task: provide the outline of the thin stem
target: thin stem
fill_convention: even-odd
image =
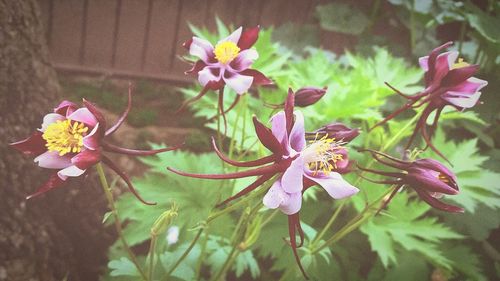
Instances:
[[[197,262],[195,278],[194,280],[198,280],[200,279],[201,269],[203,262],[206,250],[209,237],[209,229],[207,225],[207,228],[205,232],[205,238],[203,242],[199,258]]]
[[[212,280],[216,281],[221,280],[223,280],[223,276],[227,271],[231,265],[232,263],[236,258],[239,253],[239,251],[237,251],[237,246],[235,243],[232,248],[230,253],[229,253],[228,257],[225,262],[221,269]]]
[[[181,256],[174,265],[168,272],[166,275],[166,278],[171,275],[180,264],[188,255],[193,248],[200,237],[204,230],[204,228],[200,228],[194,239],[193,239],[191,243]]]
[[[372,210],[373,207],[377,205],[389,194],[393,191],[393,188],[389,188],[386,192],[384,192],[381,196],[365,207],[363,211],[355,217],[347,224],[324,243],[317,248],[311,250],[312,255],[313,254],[318,252],[341,239],[348,234],[356,229],[361,225],[368,219],[372,217],[377,212]]]
[[[416,42],[415,37],[415,21],[414,0],[411,0],[411,7],[409,13],[410,11],[410,42],[411,52],[413,55],[413,53],[415,49]]]
[[[321,239],[326,233],[338,216],[344,207],[347,201],[348,200],[343,200],[335,211],[332,216],[324,227],[321,231],[316,237],[311,244],[312,245],[314,245],[321,240]]]
[[[154,263],[156,247],[157,241],[157,235],[153,234],[152,233],[151,238],[149,250],[149,261],[148,274],[149,280],[153,280],[153,277],[155,262]]]
[[[461,24],[460,30],[459,41],[458,48],[458,52],[461,53],[462,51],[463,41],[465,37],[466,29],[467,25],[467,21],[463,21]]]
[[[141,276],[143,280],[149,280],[140,266],[134,253],[133,253],[124,237],[120,220],[114,201],[113,196],[109,187],[104,171],[103,167],[101,163],[97,163],[95,166],[99,176],[100,182],[106,196],[108,203],[109,208],[110,208],[114,218],[114,222],[115,228],[123,246],[128,254],[130,259],[135,266]]]

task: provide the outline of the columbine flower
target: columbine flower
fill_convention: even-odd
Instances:
[[[421,67],[425,72],[425,89],[421,92],[415,95],[405,95],[388,84],[394,91],[409,100],[405,105],[388,116],[375,126],[381,125],[390,120],[405,110],[411,108],[417,108],[426,104],[426,105],[417,123],[415,130],[408,143],[407,148],[411,145],[417,133],[420,132],[427,145],[443,158],[446,159],[431,143],[431,139],[437,125],[441,112],[446,105],[454,106],[458,111],[470,108],[476,105],[481,94],[480,90],[487,85],[487,81],[472,77],[478,70],[478,65],[471,65],[458,58],[458,52],[452,51],[441,53],[442,50],[447,48],[452,45],[452,42],[448,42],[433,50],[429,55],[419,59],[419,63]],[[436,111],[434,119],[432,124],[428,130],[426,122],[432,111]]]
[[[219,106],[222,113],[227,113],[222,109],[223,99],[223,89],[226,84],[237,93],[234,103],[229,108],[233,108],[239,100],[239,96],[247,92],[251,85],[265,85],[272,84],[272,81],[260,72],[254,69],[250,69],[253,62],[258,58],[258,54],[256,50],[251,48],[258,39],[259,27],[250,28],[242,32],[242,26],[226,38],[219,41],[214,47],[211,43],[204,39],[194,37],[183,44],[190,54],[199,58],[193,65],[192,69],[186,72],[186,74],[194,73],[198,76],[198,80],[203,87],[202,91],[195,97],[185,102],[179,110],[183,109],[187,105],[201,98],[209,90],[220,90],[219,97]]]
[[[34,193],[28,196],[27,200],[59,186],[70,177],[77,177],[86,173],[88,168],[101,161],[123,178],[131,192],[141,201],[146,204],[151,204],[141,198],[132,185],[127,175],[118,168],[109,158],[101,153],[105,151],[135,156],[147,156],[174,149],[177,147],[145,151],[128,149],[115,146],[106,142],[105,138],[115,132],[124,121],[131,108],[131,88],[129,88],[128,106],[115,125],[106,130],[106,121],[100,111],[90,102],[83,100],[84,107],[79,107],[70,101],[63,101],[55,108],[53,113],[45,115],[41,128],[36,130],[29,138],[9,144],[15,149],[27,155],[35,156],[34,161],[41,167],[56,170],[50,177],[48,181],[44,184]]]
[[[368,179],[367,180],[378,183],[387,184],[392,184],[396,185],[394,191],[386,202],[386,205],[397,192],[405,185],[415,190],[421,199],[433,207],[437,209],[449,212],[463,212],[463,208],[447,204],[439,200],[444,194],[451,195],[459,194],[459,190],[456,177],[451,171],[438,161],[428,158],[411,161],[404,161],[380,152],[371,150],[366,150],[371,152],[375,160],[382,164],[400,170],[396,172],[382,171],[360,167],[357,167],[364,171],[384,176],[391,177],[392,179],[381,181],[375,181]]]
[[[332,138],[336,140],[344,141],[345,142],[349,142],[356,138],[360,133],[359,129],[357,128],[352,129],[341,123],[336,122],[326,125],[311,133],[306,133],[306,138],[308,139],[315,138],[318,133],[322,135],[326,134],[328,138]]]
[[[290,241],[296,260],[301,270],[305,274],[296,251],[303,243],[303,233],[300,226],[299,213],[302,202],[302,193],[312,186],[319,185],[323,187],[331,197],[338,199],[354,195],[359,190],[343,180],[341,175],[336,171],[339,166],[344,166],[347,160],[343,143],[334,140],[325,135],[316,134],[316,138],[307,142],[305,137],[304,120],[302,113],[294,110],[294,93],[290,89],[285,105],[285,110],[274,115],[271,119],[271,130],[254,117],[253,120],[257,136],[263,145],[274,154],[256,160],[245,162],[239,162],[230,159],[219,151],[212,139],[215,152],[224,161],[234,166],[241,167],[261,167],[239,172],[224,174],[198,174],[188,173],[169,168],[169,170],[180,175],[198,178],[213,179],[234,179],[255,176],[260,176],[257,180],[235,195],[223,201],[219,206],[240,197],[257,188],[271,178],[279,176],[263,198],[264,205],[270,208],[278,208],[288,216]],[[298,232],[302,242],[297,245],[295,233]]]

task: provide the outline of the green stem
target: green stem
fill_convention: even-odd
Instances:
[[[229,268],[236,258],[239,253],[239,250],[237,253],[237,246],[235,243],[232,248],[230,253],[229,253],[228,257],[225,262],[221,269],[222,270],[219,270],[215,277],[212,280],[216,281],[221,280],[223,280],[223,277]]]
[[[95,166],[99,176],[100,182],[105,194],[108,204],[109,208],[110,208],[113,215],[115,228],[123,246],[127,253],[130,259],[140,274],[143,280],[149,280],[140,266],[134,253],[133,253],[124,237],[120,219],[114,201],[113,196],[109,187],[104,171],[102,164],[98,162]]]
[[[157,235],[153,234],[152,233],[151,238],[149,252],[148,256],[149,258],[149,263],[148,274],[149,280],[153,280],[153,276],[155,263],[154,261],[155,257],[155,252],[157,241]]]
[[[410,43],[411,51],[412,55],[415,49],[416,42],[415,37],[415,17],[414,4],[414,0],[411,0],[410,16]]]
[[[317,253],[323,249],[338,241],[351,232],[357,229],[361,225],[368,219],[372,217],[378,210],[378,208],[373,211],[373,207],[379,204],[389,194],[393,191],[393,188],[390,188],[370,204],[359,214],[355,217],[347,224],[324,243],[317,248],[311,250],[311,254]]]
[[[242,205],[244,205],[251,201],[254,198],[262,194],[267,191],[267,190],[274,182],[276,178],[275,176],[266,182],[271,184],[266,185],[266,187],[262,187],[258,190],[254,191],[253,193],[242,199],[238,202],[220,211],[214,213],[210,215],[209,216],[206,221],[208,223],[212,221],[218,217],[227,213],[229,213],[237,209]]]
[[[209,237],[209,229],[207,225],[207,229],[205,232],[205,238],[203,242],[199,258],[197,262],[195,278],[194,280],[198,280],[200,279],[201,269],[206,251],[206,249]]]
[[[321,240],[321,239],[326,233],[338,216],[344,207],[347,201],[348,200],[343,200],[333,214],[327,223],[321,231],[316,237],[311,244],[312,245],[314,246],[315,244]]]
[[[459,42],[458,47],[458,52],[461,53],[462,51],[463,41],[465,37],[466,29],[467,25],[467,21],[463,21],[460,28]]]
[[[174,265],[168,272],[166,275],[166,278],[168,278],[180,264],[188,255],[193,248],[200,237],[204,230],[204,228],[200,228],[194,239],[193,239],[191,243],[181,256]]]

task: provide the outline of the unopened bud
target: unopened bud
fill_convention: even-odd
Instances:
[[[355,138],[360,134],[359,129],[357,128],[352,129],[341,123],[332,123],[325,126],[324,126],[312,133],[307,133],[308,137],[313,136],[317,134],[318,133],[321,135],[325,135],[325,134],[330,138],[341,141],[348,142],[352,141]]]
[[[156,236],[166,231],[168,227],[172,222],[175,217],[177,217],[178,213],[177,214],[178,209],[177,205],[174,203],[170,209],[170,210],[163,212],[157,219],[153,225],[151,229],[151,235]]]
[[[305,87],[300,89],[295,93],[295,100],[294,105],[300,107],[306,107],[314,104],[320,100],[326,93],[327,91],[327,87],[323,88],[309,87]]]

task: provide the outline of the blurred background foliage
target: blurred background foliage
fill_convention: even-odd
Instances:
[[[337,1],[318,5],[309,22],[300,25],[292,23],[263,29],[255,46],[260,56],[253,66],[275,80],[276,86],[251,90],[227,116],[228,124],[224,147],[237,151],[232,158],[253,159],[268,152],[257,143],[251,119],[253,113],[265,122],[274,113],[262,103],[281,104],[289,87],[295,90],[304,86],[329,87],[326,96],[318,103],[302,110],[306,117],[306,129],[312,130],[336,120],[364,131],[353,143],[353,147],[382,148],[414,115],[407,113],[368,134],[366,129],[405,102],[383,84],[387,81],[406,94],[417,93],[422,87],[422,72],[418,66],[417,59],[445,41],[456,41],[452,48],[459,51],[466,61],[482,65],[478,77],[489,81],[489,85],[483,90],[482,103],[467,112],[445,111],[434,143],[453,163],[452,169],[458,176],[461,193],[449,199],[466,208],[466,214],[447,214],[433,210],[409,191],[400,192],[385,211],[333,246],[317,253],[310,252],[318,232],[336,209],[340,201],[334,201],[317,189],[308,190],[302,214],[306,243],[299,251],[305,268],[314,280],[498,280],[500,276],[500,196],[499,103],[498,94],[500,62],[500,1],[403,0],[375,1],[358,5],[351,1]],[[187,139],[186,149],[142,160],[148,169],[145,175],[134,179],[134,184],[145,198],[154,198],[158,206],[142,206],[128,193],[119,198],[118,208],[125,223],[125,236],[145,260],[150,228],[157,217],[175,201],[179,206],[179,215],[174,224],[180,228],[179,241],[169,245],[164,238],[159,240],[159,265],[156,273],[159,281],[187,247],[217,201],[246,186],[248,181],[223,182],[181,178],[165,171],[166,166],[202,173],[231,172],[229,167],[215,164],[220,162],[214,153],[198,153],[210,150],[208,140],[218,126],[216,117],[217,94],[211,92],[190,108],[192,115],[182,119],[180,125],[200,128]],[[294,263],[290,248],[281,240],[288,232],[285,217],[269,210],[261,210],[257,217],[266,221],[258,228],[258,239],[240,250],[226,279],[264,280],[277,279]],[[214,221],[182,265],[175,269],[172,278],[176,280],[190,280],[207,277],[219,270],[231,251],[230,237],[238,219],[234,214],[224,216]],[[178,90],[186,99],[195,95],[201,90],[195,81],[188,87],[157,86],[142,80],[137,86],[136,108],[130,115],[129,124],[135,126],[161,125],[164,112],[173,112],[183,102]],[[117,98],[114,87],[105,81],[98,86],[83,82],[66,81],[63,86],[77,98],[83,97],[94,100],[111,111],[119,111],[127,101]],[[364,207],[367,202],[383,193],[386,187],[359,180],[354,173],[346,178],[362,190],[327,232],[330,236]],[[138,274],[117,241],[109,251],[109,270],[102,280],[136,280]],[[214,42],[228,35],[234,27],[217,19],[217,32],[198,26],[191,26],[194,35]],[[322,49],[320,34],[340,34],[353,44],[349,49],[331,51]],[[351,157],[363,164],[369,161],[368,157],[350,149]],[[229,107],[236,93],[226,90],[225,108]],[[395,145],[388,153],[401,156],[402,145]],[[403,143],[408,131],[395,141]],[[427,150],[422,156],[437,157]],[[289,276],[290,280],[302,278],[298,274]]]

